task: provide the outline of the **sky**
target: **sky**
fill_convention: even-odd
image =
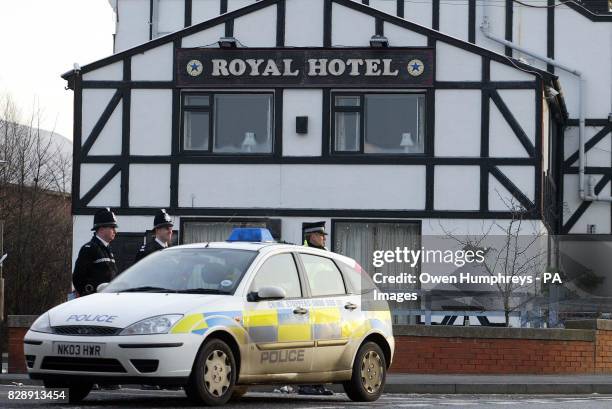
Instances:
[[[72,140],[73,105],[73,91],[64,89],[67,83],[60,76],[65,72],[71,70],[75,62],[82,66],[112,54],[113,50],[113,35],[115,28],[115,17],[108,0],[0,0],[0,100],[8,93],[22,112],[24,120],[30,116],[34,102],[38,100],[42,113],[41,128],[55,131]]]

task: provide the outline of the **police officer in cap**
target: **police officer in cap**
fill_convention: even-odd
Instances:
[[[73,276],[73,284],[79,297],[95,293],[98,285],[102,283],[109,282],[118,274],[114,256],[110,247],[110,243],[114,240],[118,226],[116,218],[114,214],[109,208],[104,208],[95,213],[93,229],[94,234],[91,240],[81,247],[75,265]]]
[[[139,261],[150,254],[168,247],[171,242],[173,231],[173,222],[171,218],[167,213],[165,209],[161,209],[156,215],[154,219],[154,229],[155,239],[142,246],[137,253],[135,258],[135,262]]]
[[[304,223],[302,228],[304,239],[304,246],[327,250],[325,246],[327,233],[325,231],[325,221],[309,223]],[[324,385],[321,384],[317,385],[298,385],[298,394],[305,395],[333,395],[333,391],[329,390]]]
[[[327,233],[325,231],[325,222],[321,222],[307,223],[303,223],[304,246],[318,248],[318,249],[327,250],[325,246]]]

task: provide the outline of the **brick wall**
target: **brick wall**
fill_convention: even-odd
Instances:
[[[540,329],[428,326],[399,326],[394,329],[396,344],[396,353],[390,372],[434,374],[579,374],[612,373],[612,321],[604,320],[582,320],[566,322],[566,329]]]
[[[38,316],[26,315],[9,315],[7,320],[8,334],[8,373],[26,373],[26,369],[23,346],[23,339],[28,329]]]
[[[9,328],[8,331],[8,373],[25,373],[26,369],[23,348],[23,339],[28,328]]]
[[[566,329],[544,329],[432,326],[398,326],[394,328],[396,344],[395,356],[390,372],[434,374],[559,374],[612,373],[612,320],[581,320],[566,323]],[[23,349],[23,337],[36,316],[9,316],[8,323],[9,349],[9,373],[26,373]]]
[[[436,374],[447,373],[486,374],[551,374],[574,373],[593,373],[595,345],[590,341],[565,341],[518,339],[495,339],[485,338],[477,339],[398,336],[396,340],[396,354],[391,371],[395,372]],[[612,361],[612,357],[607,358]]]

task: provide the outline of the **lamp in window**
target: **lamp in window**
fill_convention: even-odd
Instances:
[[[405,153],[407,153],[411,150],[409,149],[414,146],[414,144],[411,133],[407,132],[408,133],[402,133],[402,137],[400,142],[400,146],[403,147]]]
[[[242,143],[242,147],[244,151],[248,152],[252,152],[254,147],[257,145],[254,132],[245,132],[245,137]]]

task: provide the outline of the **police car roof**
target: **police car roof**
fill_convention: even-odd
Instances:
[[[174,249],[192,249],[215,248],[235,249],[257,251],[272,251],[285,249],[295,251],[306,252],[335,258],[343,261],[349,265],[353,265],[357,262],[353,259],[340,254],[325,250],[318,249],[313,247],[307,247],[299,245],[282,243],[270,242],[203,242],[170,247],[167,251]]]
[[[236,249],[258,251],[262,249],[267,247],[274,248],[284,247],[291,248],[302,247],[295,245],[271,242],[204,242],[202,243],[196,243],[177,246],[171,248],[219,248]]]

